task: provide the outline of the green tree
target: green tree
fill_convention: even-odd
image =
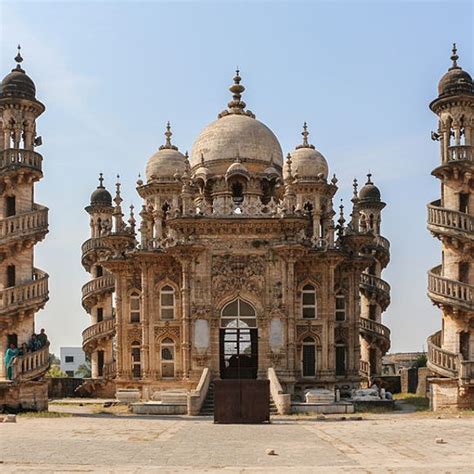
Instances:
[[[425,353],[419,354],[412,366],[414,368],[426,367],[427,365],[427,357]]]
[[[53,352],[49,353],[49,361],[50,365],[60,365],[60,360]]]
[[[91,369],[90,365],[86,360],[86,362],[82,364],[77,368],[75,376],[76,375],[77,377],[86,378],[91,378]]]
[[[60,378],[67,377],[67,374],[61,370],[59,365],[51,365],[46,375],[47,377],[56,378]]]

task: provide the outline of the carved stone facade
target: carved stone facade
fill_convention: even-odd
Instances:
[[[337,178],[328,178],[328,163],[309,141],[306,123],[303,130],[303,141],[284,161],[281,147],[273,132],[246,110],[241,95],[244,89],[238,72],[231,87],[233,97],[226,111],[200,134],[193,146],[191,156],[183,155],[172,142],[170,126],[165,130],[166,141],[148,161],[145,181],[137,181],[137,191],[143,200],[138,235],[133,210],[127,224],[124,220],[119,183],[114,200],[101,181],[87,209],[91,217],[91,239],[83,245],[83,264],[92,273],[96,297],[86,308],[94,316],[100,306],[103,318],[114,320],[114,331],[101,334],[108,345],[101,359],[103,364],[112,364],[113,372],[102,370],[113,377],[118,388],[140,388],[144,399],[166,389],[192,389],[206,366],[214,378],[239,376],[265,378],[269,368],[274,368],[282,384],[291,392],[300,387],[352,388],[366,381],[368,373],[361,373],[361,312],[360,307],[361,275],[373,265],[380,254],[385,266],[388,262],[388,250],[379,249],[380,192],[365,195],[366,187],[354,198],[350,224],[345,225],[342,206],[338,222],[334,222],[333,198],[337,190]],[[93,353],[96,346],[89,340],[85,348]],[[98,282],[113,275],[113,285]],[[368,208],[377,210],[364,215]],[[378,355],[388,349],[385,344]]]

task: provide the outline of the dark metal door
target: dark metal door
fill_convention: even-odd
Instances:
[[[315,345],[303,345],[303,376],[315,376]]]

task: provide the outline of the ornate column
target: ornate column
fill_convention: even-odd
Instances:
[[[142,372],[142,378],[147,379],[151,377],[150,368],[150,329],[149,294],[149,265],[143,262],[141,266],[141,313],[140,324],[142,333],[141,350]]]

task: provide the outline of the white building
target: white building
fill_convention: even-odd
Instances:
[[[86,363],[85,354],[81,347],[60,347],[60,367],[62,371],[66,373],[70,377],[74,377],[80,365]]]

